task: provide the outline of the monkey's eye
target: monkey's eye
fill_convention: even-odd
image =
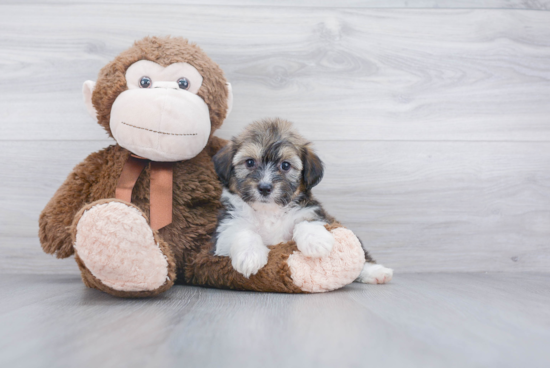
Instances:
[[[187,78],[183,77],[179,79],[178,80],[177,82],[179,87],[181,89],[187,90],[189,88],[190,84],[189,80]]]
[[[281,170],[283,171],[287,171],[291,168],[291,164],[289,162],[285,161],[283,161],[280,166]]]
[[[142,76],[139,82],[140,88],[150,88],[152,83],[151,78],[150,78],[146,76]]]
[[[253,159],[248,159],[244,162],[246,163],[246,167],[249,168],[253,168],[255,165],[255,160]]]

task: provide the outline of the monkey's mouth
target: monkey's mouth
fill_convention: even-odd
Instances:
[[[175,136],[195,136],[198,134],[196,133],[181,133],[183,134],[165,132],[159,131],[154,130],[146,128],[136,126],[122,121],[121,124],[123,124],[133,128],[144,130],[146,131],[155,133],[160,134]]]

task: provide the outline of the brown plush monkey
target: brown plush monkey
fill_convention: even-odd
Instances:
[[[365,261],[363,252],[357,238],[349,231],[336,224],[329,227],[337,241],[330,256],[319,259],[303,257],[292,242],[272,247],[267,265],[249,279],[232,269],[230,258],[213,256],[211,238],[216,226],[221,187],[210,158],[226,143],[212,134],[221,126],[232,105],[231,89],[219,67],[197,46],[181,38],[148,37],[135,43],[101,70],[96,84],[90,81],[85,82],[83,89],[87,109],[118,143],[89,156],[75,168],[44,209],[39,220],[39,237],[45,252],[64,258],[74,254],[86,285],[116,296],[137,297],[156,295],[170,288],[174,282],[223,288],[294,293],[327,291],[342,287],[358,277]]]

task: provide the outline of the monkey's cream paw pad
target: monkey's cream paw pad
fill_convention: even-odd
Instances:
[[[114,201],[94,206],[85,211],[77,225],[76,239],[74,247],[79,258],[83,261],[90,272],[105,285],[116,290],[125,291],[144,291],[157,289],[166,282],[168,275],[168,263],[155,240],[152,231],[140,211],[136,208],[120,202]]]
[[[352,231],[344,228],[338,228],[331,231],[335,241],[332,250],[328,256],[317,258],[308,257],[300,252],[295,252],[289,256],[287,262],[291,272],[291,276],[295,285],[307,292],[324,292],[337,289],[353,282],[359,275],[365,262],[364,252],[359,241]]]
[[[378,264],[374,264],[366,263],[363,268],[359,276],[355,281],[358,282],[370,284],[384,284],[390,282],[393,276],[393,270]]]

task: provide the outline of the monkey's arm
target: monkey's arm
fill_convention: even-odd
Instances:
[[[268,263],[254,275],[247,278],[233,269],[231,258],[226,256],[216,256],[212,251],[212,243],[206,244],[193,261],[185,271],[185,283],[230,289],[288,293],[321,292],[337,289],[353,282],[359,275],[365,263],[365,256],[358,239],[350,230],[344,228],[338,223],[326,225],[327,230],[331,231],[335,238],[335,244],[331,255],[319,258],[305,257],[298,249],[295,242],[291,241],[272,246],[268,256]]]
[[[106,154],[110,147],[101,151],[92,154],[74,168],[65,181],[57,191],[41,213],[39,219],[39,237],[44,252],[51,254],[55,254],[57,258],[65,258],[70,256],[74,253],[73,246],[69,229],[73,221],[75,215],[90,198],[94,183],[96,183],[106,159]]]

